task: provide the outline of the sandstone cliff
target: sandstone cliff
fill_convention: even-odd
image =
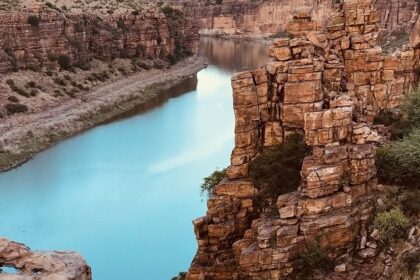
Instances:
[[[202,0],[197,2],[181,1],[185,7],[185,12],[198,20],[200,24],[201,34],[212,35],[222,34],[266,35],[275,34],[284,31],[287,23],[292,18],[291,13],[296,7],[305,6],[309,6],[313,7],[313,19],[320,24],[323,25],[333,9],[333,3],[337,3],[341,1],[325,0],[261,0],[257,1],[237,0],[225,0],[214,3],[213,1]],[[414,0],[378,0],[375,4],[379,12],[380,26],[388,31],[399,29],[405,31],[409,30],[416,19],[418,15],[419,7],[418,1]],[[172,1],[178,3],[180,1]]]
[[[381,275],[366,268],[362,270],[346,270],[346,262],[354,256],[362,262],[374,258],[377,253],[377,244],[370,234],[371,227],[369,221],[374,211],[374,199],[378,189],[375,166],[375,145],[385,141],[381,135],[382,127],[373,125],[374,116],[382,110],[394,108],[399,105],[405,94],[418,84],[419,49],[409,47],[392,55],[385,55],[379,45],[379,27],[381,16],[372,0],[345,0],[343,4],[333,5],[324,27],[311,18],[311,9],[305,8],[296,9],[293,14],[293,20],[285,27],[290,37],[276,40],[270,50],[267,65],[257,70],[234,74],[232,78],[234,109],[236,118],[235,135],[235,146],[225,180],[215,187],[214,195],[208,201],[207,215],[193,221],[198,246],[198,250],[186,278],[190,280],[209,279],[283,279],[292,273],[294,261],[309,241],[318,240],[320,245],[343,264],[330,279],[380,279]],[[312,147],[312,155],[305,158],[301,171],[301,182],[296,191],[275,197],[275,212],[264,209],[258,201],[259,190],[249,176],[250,163],[267,147],[281,143],[291,133],[304,133],[307,146]]]
[[[196,52],[198,44],[197,26],[192,21],[182,15],[167,15],[156,9],[147,10],[141,13],[128,13],[116,15],[108,15],[101,17],[95,15],[63,13],[44,6],[38,9],[10,12],[0,12],[0,74],[14,70],[25,69],[31,65],[57,67],[57,57],[64,55],[70,58],[69,64],[82,67],[93,58],[108,60],[119,57],[133,57],[166,60],[190,55]]]

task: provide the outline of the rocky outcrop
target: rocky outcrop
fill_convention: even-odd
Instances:
[[[197,18],[200,24],[201,34],[212,35],[223,34],[231,35],[235,34],[240,35],[267,35],[282,32],[285,30],[287,22],[292,19],[291,15],[293,10],[297,7],[304,6],[310,6],[314,8],[313,15],[313,19],[323,26],[335,4],[341,1],[329,0],[264,0],[260,1],[228,0],[220,1],[222,4],[214,4],[211,1],[203,0],[196,2],[182,1],[185,8],[186,13]],[[376,5],[379,12],[380,23],[382,28],[389,31],[400,29],[398,30],[408,31],[418,16],[419,6],[417,0],[377,0]],[[180,1],[172,1],[178,3]]]
[[[149,10],[139,13],[128,13],[116,15],[99,16],[86,14],[66,14],[44,7],[31,10],[10,12],[0,12],[0,73],[31,67],[31,65],[57,67],[57,58],[61,55],[69,56],[70,64],[82,67],[94,57],[103,60],[109,60],[119,57],[135,57],[147,59],[157,59],[168,60],[168,58],[174,59],[195,53],[198,46],[198,31],[194,22],[180,14],[176,16],[166,16],[162,12],[155,9]],[[32,22],[28,21],[32,17]]]
[[[22,244],[0,238],[0,267],[12,267],[16,269],[17,273],[5,273],[0,271],[0,279],[15,280],[45,280],[49,279],[72,280],[92,280],[91,271],[89,267],[80,255],[74,252],[68,252],[50,251],[46,252],[32,251],[29,248]]]
[[[324,29],[311,18],[311,8],[299,8],[294,11],[293,18],[286,29],[290,37],[275,40],[269,51],[270,60],[261,69],[234,74],[232,78],[234,109],[236,118],[235,133],[235,146],[225,180],[215,187],[214,195],[208,201],[207,215],[193,221],[199,248],[187,276],[188,280],[211,279],[283,279],[293,272],[293,262],[309,241],[318,240],[334,259],[345,260],[354,254],[364,260],[375,257],[376,249],[366,245],[368,222],[374,210],[374,195],[377,190],[374,145],[383,141],[373,125],[374,116],[379,112],[399,105],[404,96],[419,80],[415,70],[418,50],[410,48],[396,54],[386,55],[378,44],[380,16],[372,0],[346,0],[341,4],[334,5]],[[249,176],[249,165],[266,147],[281,143],[290,133],[304,133],[307,145],[312,146],[312,155],[305,158],[301,171],[301,182],[296,191],[276,197],[275,213],[259,206],[258,191]],[[336,279],[346,279],[338,268]]]

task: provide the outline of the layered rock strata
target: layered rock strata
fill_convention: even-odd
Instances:
[[[27,68],[31,64],[58,67],[57,57],[64,54],[70,58],[70,64],[82,67],[94,57],[103,60],[109,60],[119,57],[128,58],[135,57],[149,59],[160,59],[167,60],[168,56],[178,56],[182,54],[192,54],[196,52],[198,47],[198,30],[193,21],[182,15],[176,17],[166,16],[161,12],[156,10],[149,10],[138,14],[128,13],[116,15],[109,15],[102,17],[86,14],[65,14],[46,7],[42,7],[33,10],[10,12],[0,12],[0,73],[5,73],[9,71]],[[29,17],[38,18],[29,24]]]
[[[419,80],[415,70],[419,51],[412,48],[395,55],[385,55],[378,45],[380,16],[372,0],[346,0],[341,4],[336,4],[323,30],[311,17],[311,8],[297,8],[293,14],[293,20],[286,26],[290,38],[277,39],[269,51],[270,60],[262,69],[234,74],[232,78],[233,95],[236,120],[235,133],[235,146],[225,180],[215,187],[214,195],[208,201],[207,215],[193,221],[198,246],[198,250],[186,278],[190,280],[207,279],[283,279],[293,271],[293,261],[309,241],[317,240],[334,258],[357,254],[362,258],[373,257],[371,248],[359,245],[358,241],[366,237],[368,222],[374,210],[373,196],[377,188],[374,144],[383,142],[372,121],[377,112],[398,106],[405,95]],[[250,162],[266,147],[281,143],[290,133],[304,133],[306,142],[312,149],[312,155],[305,158],[301,172],[301,182],[296,191],[276,197],[276,215],[266,211],[257,204],[258,189],[254,185],[248,175]]]
[[[29,248],[22,244],[0,238],[0,267],[12,267],[16,269],[17,273],[10,273],[0,272],[0,279],[15,280],[45,280],[49,279],[72,280],[92,280],[91,271],[89,267],[80,255],[74,252],[63,252],[55,251],[47,252],[31,251]]]
[[[312,18],[321,24],[325,24],[330,13],[334,8],[334,4],[342,1],[324,0],[279,0],[259,1],[227,0],[221,1],[221,4],[211,4],[211,2],[205,0],[192,3],[188,1],[172,1],[178,3],[183,3],[186,13],[198,19],[200,26],[200,33],[208,35],[215,35],[219,34],[230,35],[236,34],[249,35],[264,35],[273,34],[284,31],[287,23],[291,19],[291,13],[296,7],[305,6],[309,6],[314,7]],[[418,16],[419,6],[415,0],[378,0],[375,4],[379,12],[380,22],[381,28],[390,31],[398,29],[399,30],[408,31]]]

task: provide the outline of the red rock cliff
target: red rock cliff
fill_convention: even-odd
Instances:
[[[64,14],[45,7],[38,10],[9,12],[0,13],[0,73],[23,68],[31,64],[44,65],[57,64],[52,58],[61,55],[68,55],[73,65],[82,65],[94,57],[105,60],[109,60],[118,57],[143,57],[153,59],[167,59],[169,55],[175,56],[196,53],[198,44],[198,34],[196,25],[186,17],[180,15],[176,17],[166,16],[159,11],[146,11],[136,15],[131,13],[101,17],[87,14]],[[39,22],[28,23],[29,17],[37,17]]]
[[[396,107],[407,92],[417,84],[416,62],[419,56],[418,50],[410,48],[392,55],[385,55],[378,44],[380,16],[372,0],[345,0],[343,4],[335,5],[324,28],[320,29],[318,24],[311,18],[311,9],[299,8],[293,14],[293,19],[286,28],[290,38],[277,39],[270,48],[267,65],[257,70],[233,74],[232,81],[235,117],[235,144],[227,174],[227,178],[215,187],[214,195],[209,199],[207,215],[193,221],[199,249],[187,275],[188,280],[211,279],[215,280],[240,279],[284,279],[294,271],[293,262],[308,241],[318,240],[333,258],[346,259],[356,256],[362,261],[373,258],[376,253],[376,247],[366,247],[366,241],[376,244],[369,236],[369,220],[374,210],[374,196],[377,189],[374,145],[383,140],[373,124],[373,118],[380,110]],[[301,170],[301,182],[296,191],[275,197],[275,211],[268,212],[258,204],[258,189],[248,175],[250,163],[267,147],[283,142],[286,136],[296,132],[304,134],[306,142],[312,149],[312,154],[305,158]],[[361,272],[356,269],[349,271],[338,271],[331,279],[382,279],[377,275],[370,278],[369,271]]]
[[[312,18],[321,25],[323,25],[333,9],[333,4],[338,2],[334,0],[265,0],[259,1],[237,0],[224,0],[219,4],[215,4],[211,1],[203,0],[197,2],[181,1],[185,7],[186,13],[198,19],[202,34],[231,34],[265,35],[272,34],[284,31],[288,21],[292,19],[292,12],[296,7],[305,6],[310,6],[314,8]],[[379,12],[380,23],[381,27],[389,31],[401,28],[405,30],[410,29],[418,16],[419,6],[418,1],[414,0],[377,0],[375,4]]]

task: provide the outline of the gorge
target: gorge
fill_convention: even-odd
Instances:
[[[0,221],[1,235],[24,243],[34,249],[53,248],[57,250],[71,249],[78,251],[92,268],[93,279],[140,279],[169,279],[180,271],[187,270],[196,249],[191,223],[192,219],[204,212],[205,208],[198,187],[202,178],[216,167],[225,167],[228,163],[228,157],[233,145],[233,118],[230,79],[231,73],[256,67],[262,64],[266,57],[266,47],[258,43],[206,38],[201,38],[200,49],[209,60],[209,66],[192,78],[167,91],[168,97],[175,97],[156,109],[96,128],[66,141],[38,155],[32,160],[17,169],[0,175],[0,211],[9,218]],[[204,142],[207,150],[201,150]]]
[[[199,280],[350,279],[415,279],[420,272],[420,231],[417,212],[398,216],[404,224],[397,241],[385,244],[377,222],[377,216],[405,209],[402,200],[408,194],[416,198],[420,192],[402,187],[403,182],[378,183],[378,152],[393,144],[395,125],[405,128],[407,100],[419,86],[420,61],[420,2],[413,0],[297,0],[246,1],[242,0],[141,2],[107,0],[101,7],[89,1],[42,3],[23,0],[15,13],[9,4],[0,4],[0,15],[0,169],[9,171],[0,174],[0,209],[6,219],[0,222],[1,235],[24,245],[0,238],[0,279],[78,279],[169,279],[180,271],[189,271],[175,279]],[[273,149],[287,145],[291,139],[302,139],[308,152],[295,171],[299,182],[285,192],[277,181],[273,191],[254,178],[252,167]],[[201,179],[215,169],[227,167],[226,176],[211,189],[206,208],[198,189]],[[324,257],[325,270],[314,272],[301,263],[304,253]],[[36,251],[47,248],[61,250],[72,249],[78,252]],[[267,177],[283,170],[266,169],[263,175]],[[394,124],[385,124],[392,118],[401,118]],[[403,266],[408,254],[409,261],[414,267]],[[417,155],[415,142],[411,154]],[[378,123],[378,117],[385,119],[385,123]],[[191,228],[192,219],[196,243]]]

